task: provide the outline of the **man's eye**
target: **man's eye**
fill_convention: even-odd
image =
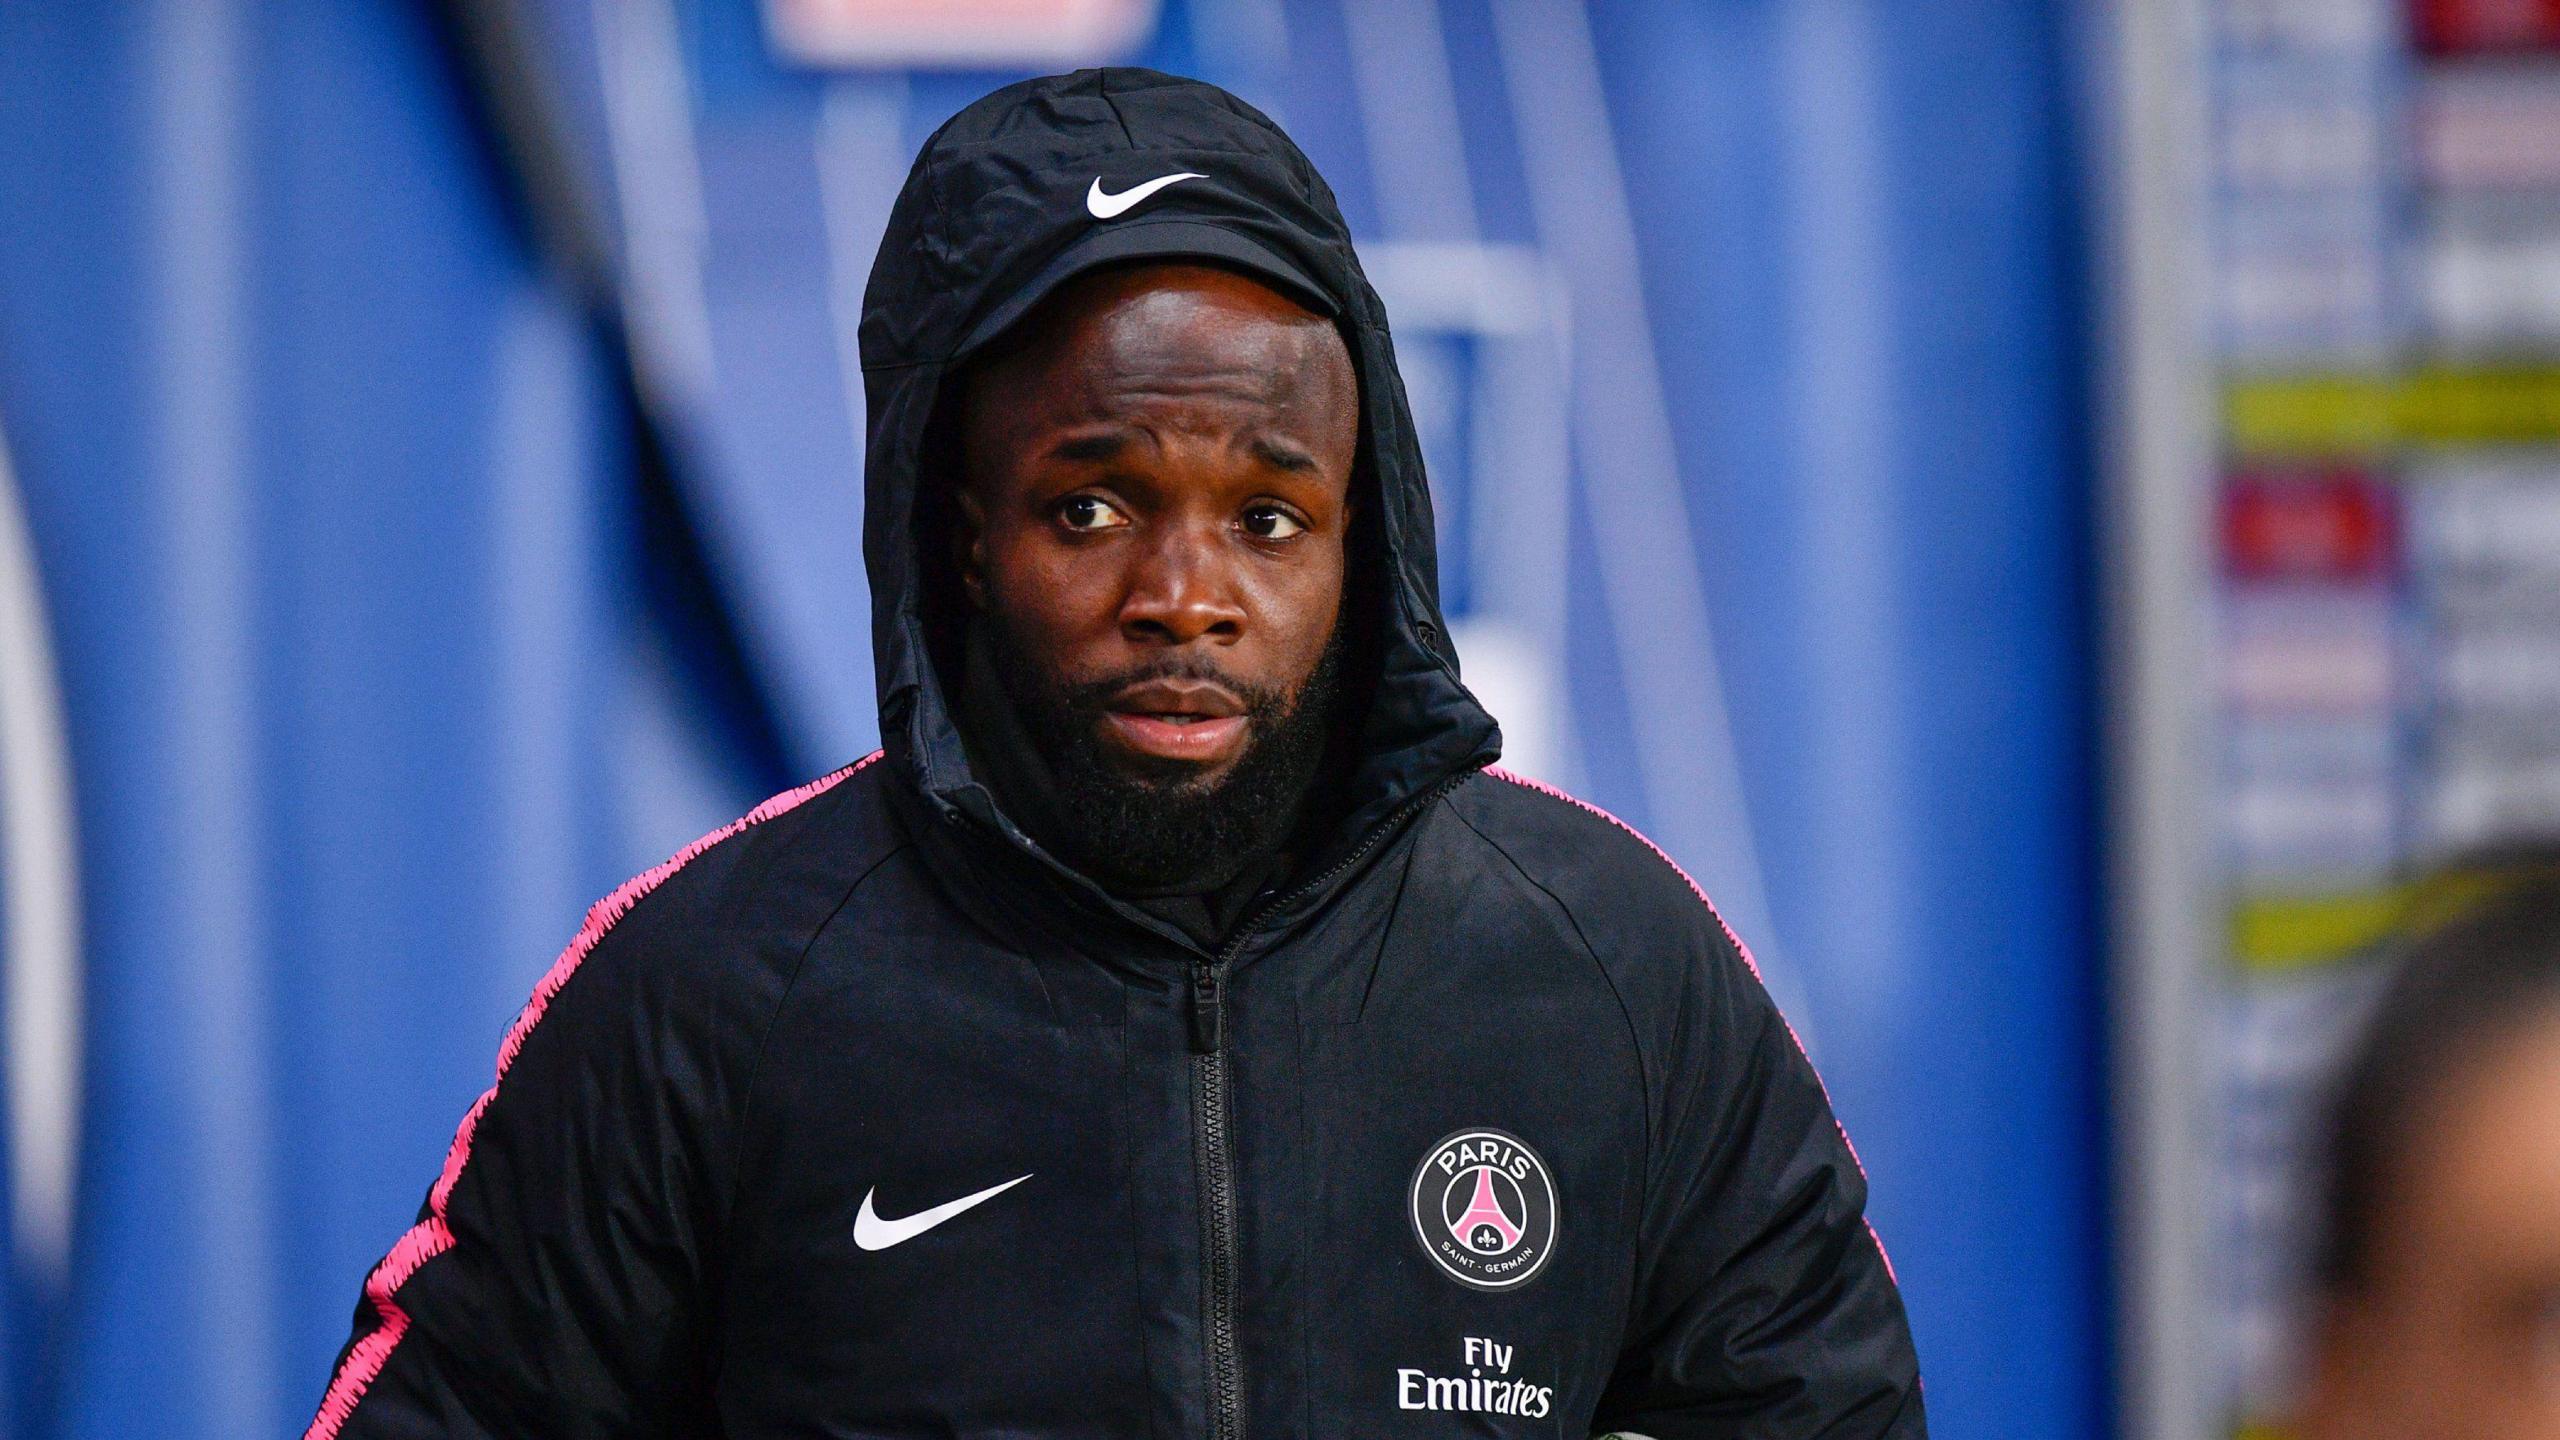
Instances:
[[[1128,522],[1109,502],[1093,495],[1075,495],[1060,503],[1057,513],[1070,529],[1088,531],[1115,528]]]
[[[1246,523],[1249,529],[1258,539],[1287,539],[1306,529],[1295,517],[1275,507],[1264,506],[1248,512]]]

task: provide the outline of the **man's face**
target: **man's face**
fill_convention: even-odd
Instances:
[[[2343,1299],[2327,1320],[2302,1433],[2312,1440],[2560,1440],[2560,1016],[2546,1015],[2479,1042],[2413,1115],[2373,1225],[2371,1273],[2362,1293]]]
[[[1000,661],[1037,737],[1066,785],[1091,782],[1162,809],[1252,790],[1255,805],[1292,802],[1322,746],[1321,719],[1304,701],[1328,697],[1337,664],[1357,423],[1357,392],[1347,351],[1331,324],[1269,289],[1224,270],[1192,265],[1146,265],[1083,276],[1042,306],[1022,344],[973,373],[962,401],[961,582],[972,605],[993,624]],[[1232,822],[1185,843],[1225,843],[1242,837]]]

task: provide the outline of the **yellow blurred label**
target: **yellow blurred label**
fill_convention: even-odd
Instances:
[[[2430,368],[2399,376],[2333,374],[2235,380],[2224,390],[2224,436],[2233,453],[2248,457],[2307,458],[2373,455],[2404,445],[2553,443],[2560,440],[2560,366],[2496,369]]]
[[[2249,455],[2286,456],[2363,455],[2390,448],[2396,440],[2394,384],[2388,377],[2325,375],[2234,382],[2225,392],[2224,421],[2227,442],[2234,451]]]
[[[2230,949],[2235,960],[2247,970],[2281,970],[2345,960],[2396,934],[2409,912],[2410,887],[2397,887],[2314,896],[2260,896],[2243,899],[2231,912]]]
[[[2495,371],[2430,370],[2414,373],[2400,386],[2395,414],[2403,440],[2420,444],[2537,443],[2560,438],[2560,369],[2539,368]]]
[[[2448,924],[2541,871],[2537,862],[2438,871],[2411,881],[2382,887],[2318,895],[2259,895],[2242,897],[2230,911],[2230,950],[2235,961],[2244,969],[2267,973],[2350,960],[2384,942],[2417,938]]]

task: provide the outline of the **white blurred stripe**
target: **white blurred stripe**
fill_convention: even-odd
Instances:
[[[1789,984],[1770,918],[1738,768],[1640,274],[1638,247],[1588,19],[1578,0],[1496,0],[1491,9],[1538,233],[1558,272],[1572,282],[1572,386],[1580,488],[1602,560],[1602,590],[1628,693],[1653,838],[1712,887],[1716,906],[1762,959],[1769,984],[1809,1044],[1816,1042],[1802,998]]]
[[[1803,647],[1809,710],[1822,718],[1804,736],[1809,762],[1802,777],[1821,842],[1808,850],[1810,889],[1827,898],[1794,937],[1843,977],[1834,1001],[1880,1015],[1898,1014],[1916,977],[1894,960],[1918,925],[1907,875],[1925,838],[1901,833],[1906,783],[1900,758],[1911,688],[1893,590],[1899,534],[1891,308],[1894,263],[1884,211],[1889,190],[1875,32],[1867,0],[1799,0],[1779,12],[1779,83],[1787,129],[1791,430],[1796,470],[1791,497],[1802,532],[1800,580],[1791,596]]]
[[[1468,685],[1502,725],[1504,766],[1569,788],[1579,784],[1579,741],[1565,690],[1571,486],[1562,286],[1538,251],[1484,242],[1440,0],[1344,0],[1339,9],[1345,26],[1371,179],[1386,239],[1363,249],[1363,263],[1395,322],[1408,337],[1437,328],[1471,335],[1476,359],[1467,405],[1465,531],[1440,534],[1443,557],[1459,544],[1474,588],[1469,613],[1452,617],[1453,634]],[[1433,476],[1433,495],[1442,497],[1446,476]]]
[[[2222,1312],[2230,1284],[2214,1262],[2227,1199],[2213,1184],[2217,1139],[2202,1122],[2229,1101],[2219,1071],[2222,936],[2216,930],[2225,877],[2215,872],[2211,778],[2216,727],[2211,611],[2217,404],[2206,295],[2212,282],[2210,15],[2206,0],[2146,0],[2085,8],[2075,41],[2103,63],[2088,66],[2100,210],[2086,228],[2097,243],[2104,310],[2094,331],[2104,343],[2105,451],[2108,815],[2111,1040],[2117,1369],[2125,1440],[2201,1440],[2230,1433],[2228,1362],[2199,1318]]]
[[[1405,343],[1437,331],[1472,337],[1475,363],[1466,417],[1463,530],[1440,532],[1443,563],[1461,545],[1473,590],[1467,610],[1449,617],[1466,684],[1502,724],[1503,767],[1573,791],[1582,785],[1578,727],[1565,691],[1569,650],[1571,438],[1567,376],[1569,287],[1542,252],[1527,246],[1387,241],[1362,246],[1363,265]],[[1449,477],[1433,473],[1434,497]]]
[[[867,455],[867,407],[859,344],[859,324],[871,263],[911,161],[903,136],[910,87],[902,71],[830,81],[816,126],[814,164],[820,188],[831,320],[854,455]]]
[[[590,632],[595,520],[588,439],[596,400],[582,370],[585,342],[577,319],[557,297],[528,279],[506,296],[498,332],[490,454],[494,505],[494,594],[502,621],[493,630],[501,711],[496,791],[508,850],[492,952],[518,955],[539,968],[562,915],[576,912],[582,843],[577,802],[584,737],[578,720],[585,701],[561,678],[579,672]],[[514,1013],[535,976],[493,966],[481,1013],[501,1021]]]
[[[671,0],[593,0],[607,136],[621,226],[625,305],[637,378],[652,400],[680,415],[698,415],[715,394],[716,360],[704,269],[709,247],[709,225],[681,32]]]
[[[1363,128],[1380,215],[1389,239],[1470,242],[1478,238],[1478,218],[1438,0],[1344,0],[1340,8],[1348,34],[1351,76],[1365,121]]]
[[[0,971],[4,971],[5,1047],[0,1047],[0,1081],[6,1082],[14,1261],[47,1293],[58,1294],[67,1278],[79,1129],[82,985],[76,832],[68,744],[39,573],[6,448],[0,439],[0,918]]]
[[[160,927],[164,947],[145,972],[168,992],[154,998],[147,1023],[167,1027],[166,1095],[180,1169],[162,1183],[183,1188],[182,1227],[164,1238],[165,1286],[186,1297],[185,1320],[201,1327],[200,1433],[243,1436],[278,1432],[274,1281],[282,1272],[273,1225],[270,1024],[257,886],[264,859],[257,813],[256,598],[247,387],[246,129],[242,91],[250,32],[236,0],[162,0],[155,10],[149,53],[151,308],[161,343],[151,360],[152,474],[158,507],[142,529],[162,547],[143,560],[160,608],[149,622],[164,648],[162,769],[120,782],[151,787],[166,828],[153,850],[167,882],[145,923]],[[168,1197],[142,1197],[156,1211]]]

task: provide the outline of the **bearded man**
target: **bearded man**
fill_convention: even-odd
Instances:
[[[1217,88],[1118,68],[1024,82],[964,109],[926,144],[891,217],[861,324],[870,416],[865,525],[884,749],[767,804],[607,898],[534,993],[413,1228],[372,1274],[311,1436],[1323,1436],[1383,1434],[1920,1437],[1926,1428],[1901,1300],[1863,1214],[1866,1185],[1813,1073],[1742,949],[1689,879],[1645,839],[1597,809],[1497,768],[1499,729],[1462,683],[1438,607],[1430,499],[1382,313],[1323,180],[1270,120]]]

